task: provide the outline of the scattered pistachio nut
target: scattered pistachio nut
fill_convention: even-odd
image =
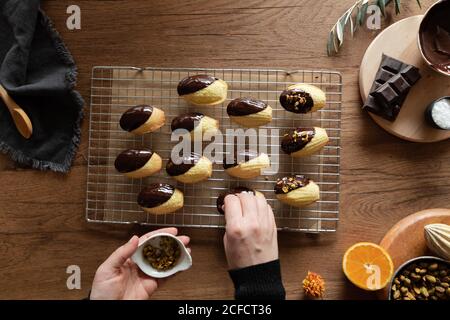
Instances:
[[[440,293],[444,293],[445,291],[445,289],[444,288],[440,286],[436,286],[435,289],[436,291]]]
[[[429,293],[426,287],[421,287],[420,292],[424,297],[429,297]]]
[[[438,264],[436,263],[434,263],[428,266],[428,270],[433,271],[434,271],[438,269]]]

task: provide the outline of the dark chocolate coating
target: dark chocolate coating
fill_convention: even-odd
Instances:
[[[220,212],[218,213],[224,214],[222,207],[224,204],[224,200],[227,195],[232,194],[238,194],[245,191],[247,192],[251,192],[255,195],[255,191],[246,187],[244,187],[238,186],[231,189],[225,193],[221,194],[217,199],[216,203],[217,209]]]
[[[116,170],[121,173],[126,173],[134,171],[139,169],[143,167],[149,161],[153,154],[153,152],[149,149],[130,149],[122,152],[118,155],[114,163]]]
[[[173,119],[171,125],[171,130],[174,131],[177,129],[185,129],[189,131],[191,131],[198,125],[200,121],[204,116],[202,113],[194,112],[193,113],[189,113],[181,115]]]
[[[298,151],[302,149],[314,138],[315,134],[315,128],[297,128],[292,130],[285,134],[281,142],[281,148],[285,153],[290,154]]]
[[[177,91],[180,96],[190,94],[198,91],[207,87],[213,83],[214,81],[218,80],[218,78],[211,76],[202,74],[200,75],[188,76],[180,81],[177,87]]]
[[[164,184],[156,183],[148,186],[141,190],[141,192],[139,193],[137,201],[140,206],[146,208],[153,208],[163,204],[169,200],[175,192],[175,188],[168,184]]]
[[[275,194],[286,194],[293,190],[304,187],[309,184],[310,180],[303,175],[293,175],[295,176],[288,177],[284,177],[280,179],[278,179],[274,189]]]
[[[129,132],[134,130],[138,128],[145,123],[149,119],[153,112],[153,107],[148,105],[139,105],[129,109],[121,116],[120,121],[120,125],[122,129]]]
[[[314,107],[314,102],[310,94],[302,89],[298,89],[294,88],[295,89],[290,89],[284,90],[281,94],[279,99],[280,103],[284,109],[290,112],[297,113],[308,113]]]
[[[244,116],[254,114],[262,111],[267,108],[268,105],[264,102],[260,100],[256,100],[248,97],[242,98],[237,98],[233,100],[228,104],[227,109],[227,114],[230,116]]]
[[[236,149],[234,153],[234,158],[232,163],[226,163],[227,157],[225,154],[223,161],[223,168],[226,169],[234,167],[244,162],[248,162],[250,160],[259,156],[259,155],[256,151],[250,150],[244,150],[237,152],[236,153]],[[242,161],[238,163],[238,160],[243,160],[243,162]]]
[[[197,163],[201,157],[199,154],[195,153],[192,152],[189,156],[183,158],[183,162],[180,164],[175,164],[170,158],[166,166],[166,170],[169,176],[177,176],[181,175],[185,173],[197,164]]]

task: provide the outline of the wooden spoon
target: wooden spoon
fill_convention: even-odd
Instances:
[[[0,95],[2,99],[6,105],[12,117],[17,129],[22,136],[27,139],[31,137],[33,129],[31,121],[23,109],[19,106],[16,103],[9,95],[5,89],[1,84],[0,87]]]

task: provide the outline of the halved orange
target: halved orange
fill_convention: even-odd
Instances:
[[[358,287],[365,290],[374,291],[384,288],[388,284],[392,277],[394,272],[394,268],[392,260],[386,250],[376,244],[367,242],[360,242],[350,247],[345,253],[343,259],[343,269],[344,273],[349,280]]]

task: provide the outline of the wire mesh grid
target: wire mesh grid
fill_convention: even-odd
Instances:
[[[340,135],[342,80],[339,72],[298,70],[290,72],[282,70],[254,69],[164,68],[108,67],[94,67],[92,73],[91,102],[87,183],[86,218],[88,222],[115,223],[134,223],[159,226],[224,227],[224,217],[216,211],[216,200],[218,195],[235,186],[244,186],[263,192],[274,210],[278,227],[282,230],[310,232],[336,232],[339,213]],[[226,110],[227,103],[234,98],[248,96],[268,102],[273,109],[273,120],[261,129],[267,129],[268,154],[272,161],[278,161],[278,170],[250,180],[243,180],[231,177],[224,172],[221,162],[213,164],[213,176],[207,181],[191,185],[179,183],[168,176],[163,168],[159,174],[144,179],[128,179],[114,169],[114,160],[121,151],[131,148],[149,147],[162,157],[165,165],[170,156],[172,148],[177,142],[172,142],[170,124],[173,118],[185,112],[197,111],[219,120],[221,131],[241,128],[229,120]],[[221,105],[213,107],[195,107],[186,103],[176,92],[177,83],[186,76],[200,73],[211,74],[224,80],[229,84],[228,99]],[[280,138],[287,130],[300,126],[307,127],[318,126],[326,129],[330,139],[329,144],[318,154],[296,160],[278,151]],[[273,190],[276,179],[290,174],[305,174],[320,186],[321,200],[303,209],[290,207],[276,200]],[[154,215],[146,213],[137,205],[137,195],[144,186],[153,182],[170,183],[184,192],[185,206],[174,214]],[[286,112],[278,102],[279,94],[289,85],[299,82],[313,84],[325,91],[327,98],[326,108],[304,116]],[[159,131],[141,136],[135,136],[122,130],[119,125],[119,120],[123,112],[130,107],[144,103],[160,107],[166,113],[166,124]]]

